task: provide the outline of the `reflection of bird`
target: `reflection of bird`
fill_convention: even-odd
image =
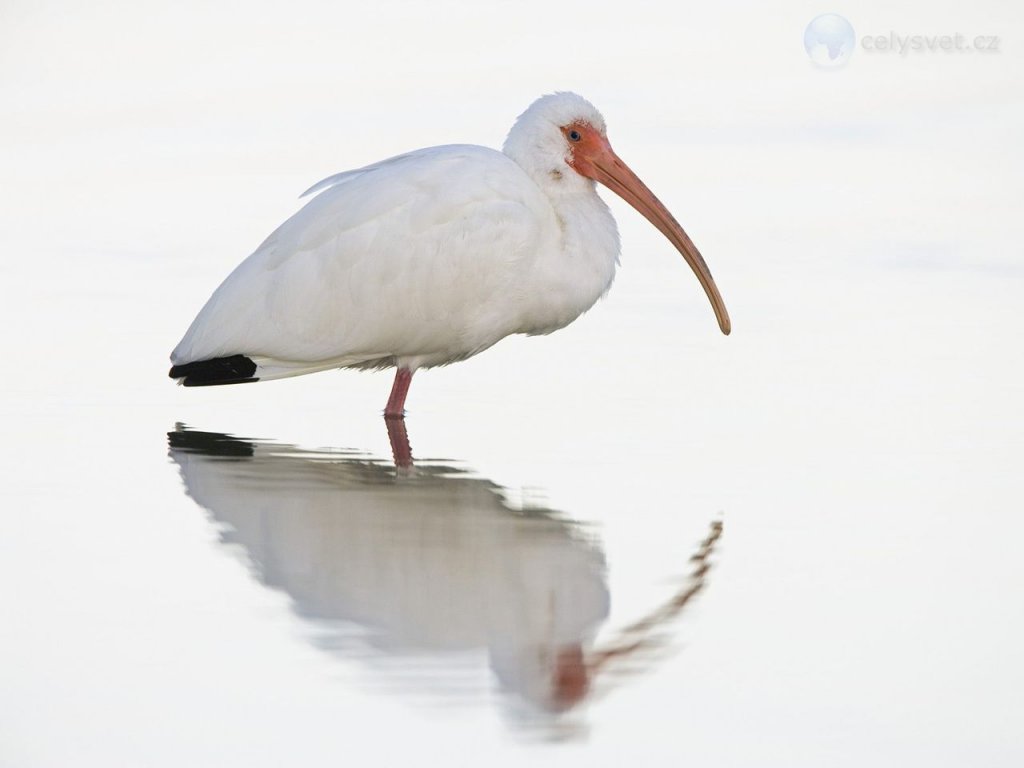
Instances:
[[[610,148],[602,116],[589,102],[572,93],[541,97],[522,114],[509,133],[502,152],[468,144],[422,149],[328,178],[308,191],[317,195],[275,232],[219,286],[172,353],[171,376],[188,386],[240,383],[291,376],[342,367],[398,369],[385,414],[400,418],[411,377],[417,368],[443,365],[473,356],[510,334],[545,334],[566,326],[594,304],[612,282],[620,248],[612,214],[596,193],[595,180],[609,187],[654,224],[686,258],[711,301],[722,331],[730,333],[728,313],[702,256],[672,215]]]
[[[216,434],[181,430],[170,433],[171,456],[178,463],[188,494],[218,521],[231,526],[223,540],[243,545],[261,581],[290,595],[299,616],[332,629],[327,643],[342,653],[358,653],[369,645],[396,656],[486,649],[491,666],[505,691],[545,709],[563,706],[585,694],[559,666],[590,641],[609,611],[603,557],[593,541],[576,525],[540,508],[517,513],[504,504],[498,486],[449,466],[419,466],[415,474],[396,482],[392,467],[358,455],[333,452],[314,453],[280,445],[239,440]]]
[[[545,509],[513,510],[504,503],[499,486],[449,466],[424,465],[399,480],[388,465],[351,452],[309,452],[286,446],[179,428],[169,434],[172,457],[179,466],[188,494],[230,530],[221,534],[225,542],[241,544],[261,581],[290,595],[298,615],[321,626],[320,642],[340,653],[358,654],[369,645],[395,658],[486,649],[492,670],[506,693],[546,711],[561,711],[579,704],[592,690],[595,675],[644,670],[670,637],[669,626],[702,588],[721,526],[718,522],[691,561],[693,567],[676,593],[665,603],[595,646],[593,640],[609,609],[603,557],[596,541],[573,523]]]

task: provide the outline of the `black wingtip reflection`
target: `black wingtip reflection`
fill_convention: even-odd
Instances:
[[[185,428],[179,424],[177,429],[167,433],[169,448],[173,451],[181,451],[200,454],[208,456],[226,457],[249,458],[254,455],[254,444],[250,441],[233,437],[219,433],[198,431]]]

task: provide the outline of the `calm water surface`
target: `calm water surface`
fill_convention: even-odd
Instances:
[[[522,758],[614,763],[639,751],[653,762],[687,759],[740,765],[756,756],[784,765],[876,759],[1010,764],[1019,751],[1022,616],[1019,601],[1021,415],[1014,276],[917,271],[889,286],[889,270],[823,276],[794,309],[727,340],[718,338],[695,293],[683,318],[675,291],[649,306],[628,295],[644,282],[623,280],[619,294],[559,338],[513,341],[470,363],[421,376],[407,418],[415,468],[395,470],[380,407],[388,376],[338,373],[250,387],[186,390],[165,382],[161,349],[143,361],[122,353],[147,335],[172,337],[174,294],[153,290],[137,265],[113,260],[138,287],[99,302],[75,289],[97,263],[68,257],[49,281],[22,279],[17,297],[27,308],[62,304],[82,345],[19,351],[47,375],[10,386],[5,396],[4,631],[4,760],[10,764],[260,765],[345,758],[408,761],[428,750],[440,761],[517,763]],[[870,319],[833,300],[851,289],[881,307],[901,293],[900,316]],[[751,314],[759,292],[742,285],[732,291]],[[685,351],[677,361],[657,353],[671,342]],[[821,318],[816,329],[799,331],[808,310]],[[68,364],[81,372],[72,384],[60,373]]]

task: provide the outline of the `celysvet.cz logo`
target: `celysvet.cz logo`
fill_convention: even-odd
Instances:
[[[839,14],[823,14],[814,18],[807,26],[804,33],[804,46],[812,62],[821,68],[838,68],[844,66],[852,55],[855,45],[855,32],[849,21]]]
[[[910,34],[892,30],[884,34],[868,34],[858,38],[851,23],[844,17],[838,14],[823,14],[812,19],[805,29],[803,39],[806,52],[816,66],[826,69],[837,69],[846,66],[858,46],[866,55],[895,54],[903,57],[930,53],[935,54],[974,53],[990,54],[999,52],[1001,41],[998,35],[974,35],[958,32],[947,34]]]
[[[960,33],[949,35],[921,35],[899,34],[891,30],[887,35],[866,36],[861,39],[861,46],[866,52],[879,53],[897,53],[902,56],[914,53],[957,52],[979,52],[990,53],[999,51],[1000,37],[993,35],[980,35],[970,36]]]

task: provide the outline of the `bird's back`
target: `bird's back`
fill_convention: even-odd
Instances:
[[[176,365],[237,355],[297,363],[331,362],[340,365],[388,365],[400,358],[422,365],[435,365],[467,357],[512,333],[530,330],[533,262],[550,256],[560,248],[560,230],[550,202],[517,164],[501,153],[478,146],[454,145],[417,151],[325,180],[318,194],[267,238],[215,291],[171,356]]]

